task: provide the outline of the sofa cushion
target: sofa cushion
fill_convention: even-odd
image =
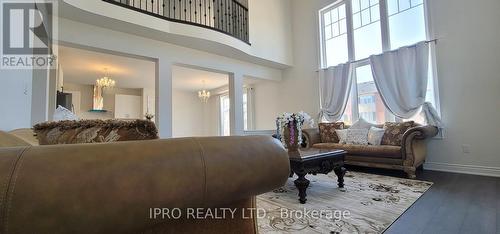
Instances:
[[[30,146],[30,144],[24,140],[12,134],[2,131],[0,131],[0,147],[13,147],[26,146]]]
[[[393,122],[386,122],[383,127],[385,131],[382,140],[381,144],[386,145],[401,146],[404,133],[415,125],[414,121],[408,121],[406,122],[399,123]]]
[[[348,144],[326,143],[319,143],[313,145],[314,148],[329,149],[339,149],[347,151],[348,154],[351,155],[368,156],[386,158],[398,158],[398,159],[402,158],[401,147],[397,146],[381,145],[383,146],[363,145]]]
[[[337,135],[336,130],[343,129],[344,127],[344,122],[336,122],[334,123],[319,123],[318,125],[319,127],[320,139],[322,143],[338,143],[339,139]]]
[[[36,134],[40,145],[69,144],[90,143],[107,142],[156,139],[158,138],[156,126],[153,122],[145,120],[136,120],[132,121],[120,120],[84,120],[80,121],[66,121],[48,122],[35,125],[33,128]]]

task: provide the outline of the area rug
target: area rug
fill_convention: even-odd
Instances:
[[[260,209],[258,220],[259,233],[263,234],[286,233],[382,233],[421,196],[429,189],[432,183],[428,182],[355,172],[348,172],[345,177],[345,189],[338,188],[335,174],[331,173],[327,175],[310,175],[306,176],[311,182],[307,192],[307,204],[300,204],[298,200],[298,192],[293,183],[296,177],[289,179],[283,188],[257,196],[257,208]]]

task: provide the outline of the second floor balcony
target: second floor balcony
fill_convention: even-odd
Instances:
[[[103,1],[146,14],[164,19],[169,21],[193,25],[210,29],[229,35],[249,44],[248,8],[238,0],[103,0]]]

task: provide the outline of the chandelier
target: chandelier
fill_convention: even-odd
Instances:
[[[203,79],[202,83],[203,81],[203,90],[198,91],[198,96],[203,103],[207,103],[209,98],[210,98],[210,92],[205,90],[205,82]]]
[[[96,80],[96,86],[104,88],[110,88],[115,86],[116,84],[115,80],[112,79],[108,77],[107,73],[107,69],[104,69],[104,76],[101,78]]]

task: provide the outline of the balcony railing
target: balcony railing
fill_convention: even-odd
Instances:
[[[249,45],[248,9],[236,0],[103,0],[103,1],[143,13],[170,21],[198,26],[210,29],[227,34],[241,40]]]

